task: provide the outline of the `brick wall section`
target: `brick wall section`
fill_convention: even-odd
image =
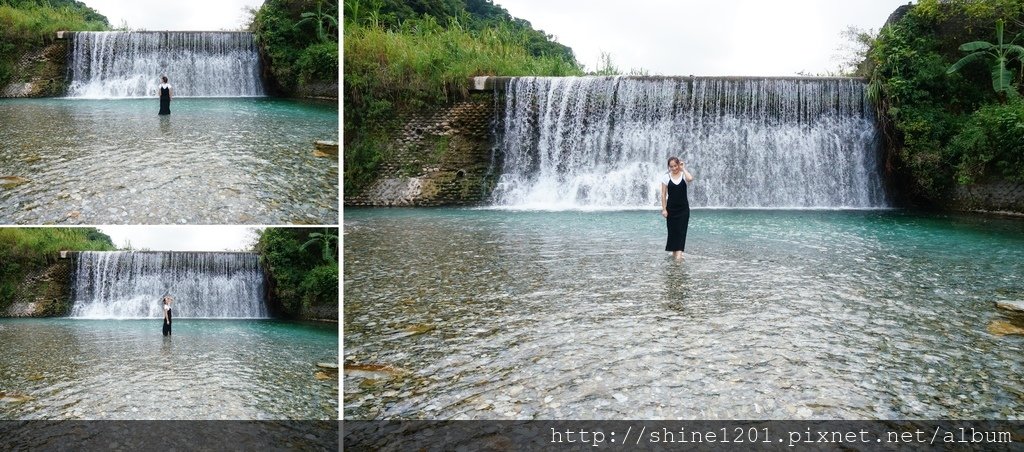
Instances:
[[[404,121],[404,126],[393,134],[389,149],[384,152],[384,160],[378,170],[379,177],[363,193],[343,199],[346,206],[452,206],[480,204],[486,200],[494,184],[488,176],[491,166],[493,136],[492,129],[496,110],[494,92],[479,92],[470,94],[466,99],[432,111],[415,114]]]
[[[953,194],[951,207],[957,210],[1003,212],[1024,214],[1024,183],[1020,183],[1003,180],[965,186],[958,186]]]

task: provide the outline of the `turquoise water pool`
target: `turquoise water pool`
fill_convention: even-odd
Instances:
[[[93,419],[190,419],[216,420],[225,419],[278,420],[335,419],[338,414],[338,382],[334,374],[317,367],[318,363],[336,363],[338,344],[337,325],[301,323],[270,320],[174,320],[171,338],[161,336],[161,320],[0,319],[0,419],[36,420]]]
[[[665,224],[657,211],[544,212],[455,209],[346,209],[344,221],[344,361],[349,370],[344,379],[344,416],[348,419],[875,419],[911,418],[1016,419],[1024,409],[1024,365],[1019,358],[1022,337],[992,335],[988,326],[996,321],[1021,322],[995,308],[995,300],[1024,300],[1024,219],[917,214],[891,210],[833,211],[693,210],[684,262],[674,262],[664,250]]]

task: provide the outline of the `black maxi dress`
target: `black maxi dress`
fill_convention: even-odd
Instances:
[[[159,115],[169,115],[170,113],[169,105],[170,105],[170,87],[160,87],[160,106]]]
[[[168,336],[171,335],[172,314],[170,309],[166,310],[167,316],[166,320],[163,324],[163,329],[162,331],[164,336]]]
[[[668,236],[665,251],[685,251],[685,244],[690,211],[687,196],[687,188],[684,176],[681,176],[679,183],[675,184],[670,175],[667,187],[667,192],[666,209],[668,213],[667,219],[667,228]]]

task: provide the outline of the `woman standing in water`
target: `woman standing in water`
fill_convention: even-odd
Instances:
[[[675,259],[682,259],[684,250],[689,218],[689,206],[687,196],[687,183],[692,182],[693,178],[679,158],[673,156],[668,159],[669,172],[663,175],[661,181],[661,196],[662,214],[667,220],[668,237],[665,250],[672,252]]]
[[[171,86],[168,82],[168,78],[166,76],[162,76],[162,82],[159,86],[160,108],[158,115],[169,115],[170,111],[169,107],[171,99]]]
[[[165,315],[164,314],[163,333],[164,336],[171,336],[172,317],[171,308],[171,304],[173,300],[168,294],[163,297],[163,307]]]

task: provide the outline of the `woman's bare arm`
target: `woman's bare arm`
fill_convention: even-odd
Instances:
[[[662,215],[667,218],[668,215],[667,210],[667,185],[663,183],[661,185],[661,195]]]
[[[695,178],[690,174],[685,165],[681,161],[680,165],[685,179],[687,183],[692,182]]]

